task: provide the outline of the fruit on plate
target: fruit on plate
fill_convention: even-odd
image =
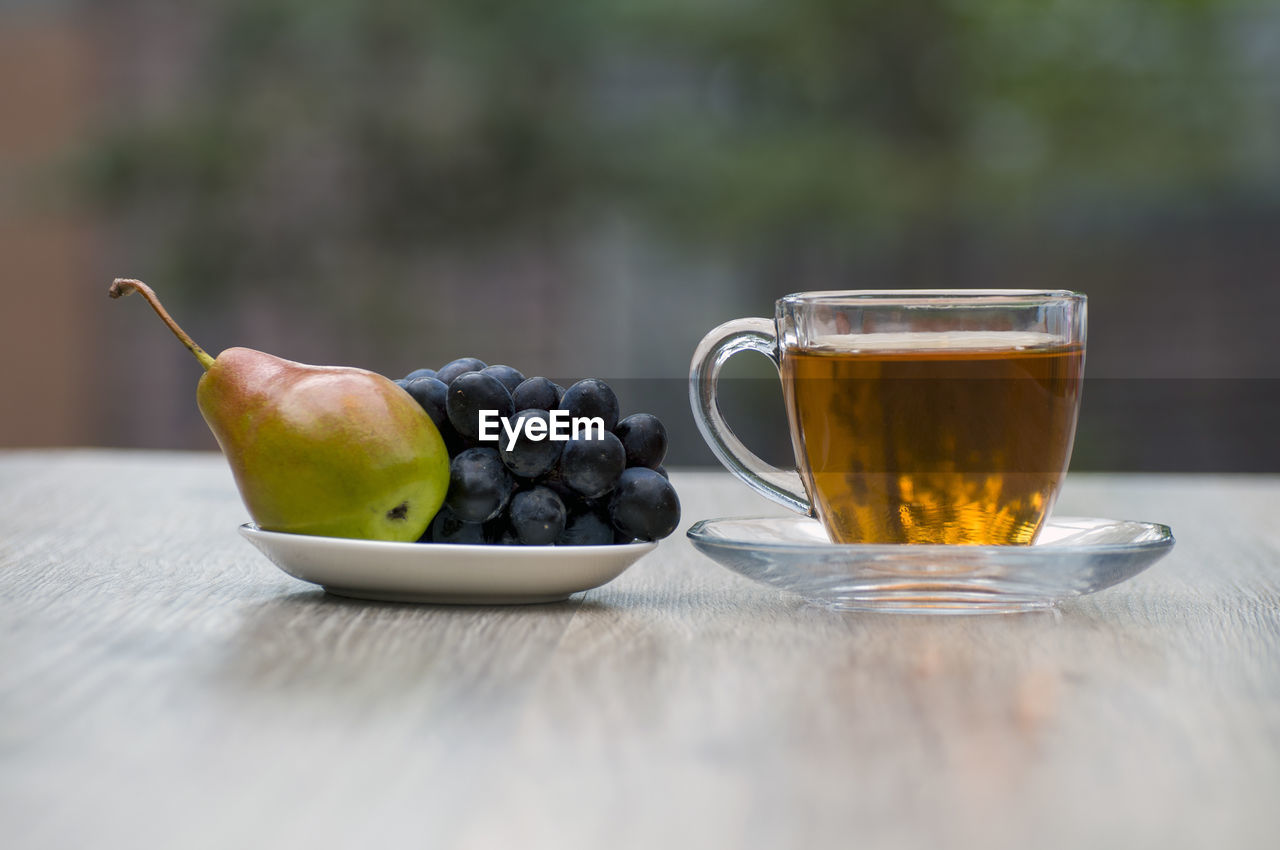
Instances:
[[[378,374],[358,368],[306,365],[247,348],[229,348],[214,358],[204,351],[174,322],[149,287],[137,280],[117,279],[108,291],[113,299],[137,291],[206,370],[197,387],[197,404],[229,463],[242,498],[253,520],[263,529],[291,533],[391,541],[418,541],[443,503],[449,484],[449,455],[439,431],[424,408],[399,385]]]

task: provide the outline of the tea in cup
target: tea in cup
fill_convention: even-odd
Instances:
[[[1086,297],[1069,291],[973,290],[858,291],[794,293],[777,301],[775,319],[739,319],[717,327],[699,345],[691,365],[690,392],[695,420],[714,453],[729,470],[768,498],[819,519],[833,543],[1018,545],[1034,542],[1066,477],[1081,395],[1085,351]],[[771,358],[781,376],[797,473],[773,468],[747,449],[728,428],[716,401],[718,374],[730,355],[749,349]]]

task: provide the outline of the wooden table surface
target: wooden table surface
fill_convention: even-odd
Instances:
[[[462,848],[773,848],[777,847],[1274,848],[1280,845],[1280,477],[1072,475],[1060,512],[1165,522],[1179,539],[1173,554],[1128,583],[1042,613],[979,617],[913,617],[829,612],[737,577],[693,551],[682,531],[698,517],[777,512],[723,472],[675,473],[686,516],[680,531],[616,581],[564,603],[514,608],[412,606],[342,600],[282,574],[235,532],[245,517],[224,462],[212,454],[88,451],[0,452],[0,847],[21,848],[457,847]]]

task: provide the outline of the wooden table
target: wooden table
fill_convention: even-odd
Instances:
[[[561,604],[515,608],[459,608],[366,603],[334,598],[280,573],[234,531],[245,516],[222,458],[201,454],[59,451],[0,453],[0,844],[7,848],[457,847],[462,848],[773,848],[777,847],[1268,848],[1280,847],[1280,477],[1072,476],[1060,512],[1166,522],[1180,540],[1173,554],[1131,582],[1043,613],[982,617],[917,617],[832,613],[742,579],[697,554],[679,532],[615,582]],[[674,474],[686,518],[775,511],[724,473]]]

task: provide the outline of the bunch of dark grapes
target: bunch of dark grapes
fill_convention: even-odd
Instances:
[[[397,382],[427,411],[443,437],[451,458],[450,483],[445,502],[421,542],[534,545],[597,545],[661,539],[673,533],[681,518],[678,498],[662,466],[667,448],[667,432],[658,418],[645,412],[621,418],[617,395],[604,381],[590,377],[565,388],[543,377],[527,377],[508,365],[489,366],[474,357],[455,359],[438,370],[418,369]],[[584,429],[565,441],[548,438],[557,410],[571,422],[576,418],[599,418],[604,430]],[[497,425],[498,440],[481,440],[481,411],[495,411],[490,421],[505,419],[520,429],[513,445],[501,424]]]

